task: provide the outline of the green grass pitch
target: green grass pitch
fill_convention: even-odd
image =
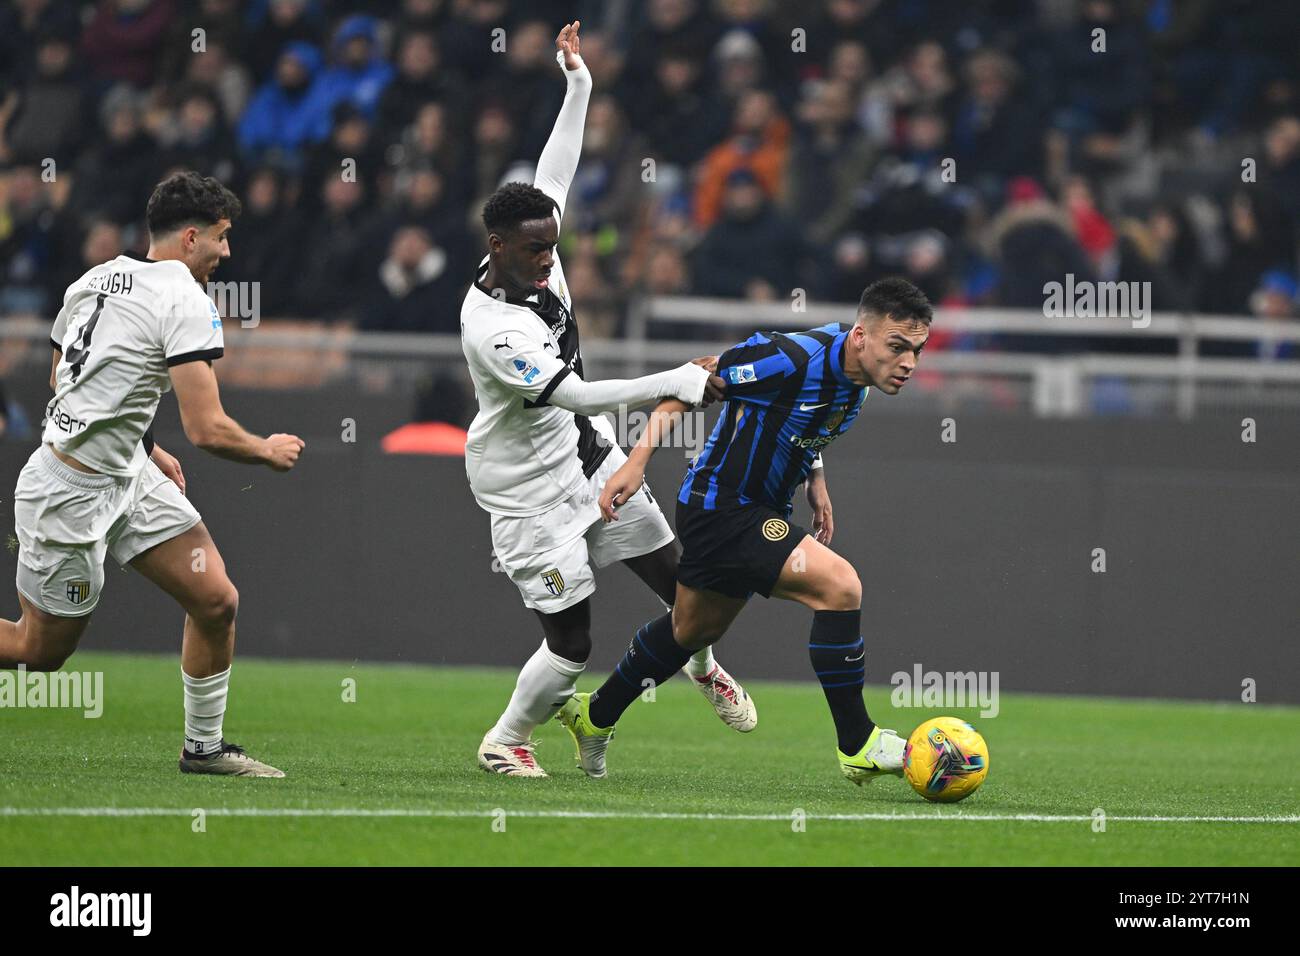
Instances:
[[[491,777],[475,767],[475,746],[506,700],[515,675],[502,671],[343,663],[237,660],[226,727],[228,737],[289,774],[283,781],[182,776],[176,766],[182,715],[178,658],[85,652],[72,658],[65,670],[104,671],[105,711],[97,720],[69,710],[0,709],[0,861],[8,865],[278,865],[596,864],[913,865],[1297,865],[1300,860],[1300,718],[1299,708],[1003,694],[997,718],[948,710],[973,722],[990,742],[990,776],[981,791],[960,805],[930,806],[899,780],[885,779],[859,790],[838,776],[829,714],[816,684],[753,683],[760,719],[757,731],[744,737],[724,728],[694,689],[676,680],[628,711],[610,751],[610,778],[592,782],[574,767],[569,736],[555,723],[540,731],[539,759],[553,776],[543,781]],[[885,687],[867,691],[873,717],[905,733],[933,712],[891,709]],[[1128,820],[1124,817],[1227,817],[1225,821]],[[356,702],[343,701],[344,678],[356,679]],[[1091,816],[1100,807],[1107,817],[1104,833],[1095,831]],[[196,832],[195,809],[205,810],[204,832]]]

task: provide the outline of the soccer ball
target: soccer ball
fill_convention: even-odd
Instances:
[[[981,786],[988,772],[989,760],[988,748],[982,736],[969,724],[957,717],[936,717],[923,723],[912,732],[905,749],[903,764],[904,775],[913,788],[927,800],[939,802],[955,802],[966,798]]]

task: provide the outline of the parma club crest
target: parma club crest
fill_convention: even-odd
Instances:
[[[557,596],[561,595],[565,589],[566,585],[562,576],[558,568],[553,568],[543,572],[541,576],[544,584],[550,594]]]
[[[87,580],[69,580],[66,586],[66,595],[69,601],[75,605],[79,605],[90,597],[91,583]]]

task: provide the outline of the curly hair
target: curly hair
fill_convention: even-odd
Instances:
[[[224,219],[234,221],[240,214],[242,207],[238,198],[215,178],[202,176],[192,171],[174,173],[156,186],[147,204],[146,219],[151,236],[165,235],[183,226],[192,225],[210,226]]]
[[[858,314],[878,318],[888,316],[899,321],[919,322],[929,326],[933,316],[932,306],[925,294],[907,279],[895,276],[879,280],[866,287],[859,301]]]
[[[489,233],[505,234],[513,232],[521,223],[550,217],[555,207],[554,201],[541,190],[532,185],[521,182],[511,182],[503,185],[488,199],[483,208],[482,219]]]

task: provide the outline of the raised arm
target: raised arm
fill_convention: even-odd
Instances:
[[[587,108],[592,86],[592,76],[579,55],[580,43],[578,33],[580,21],[576,21],[563,27],[556,39],[557,59],[563,70],[567,85],[566,94],[551,134],[539,158],[534,185],[555,201],[562,219],[568,190],[576,171],[580,155]]]

